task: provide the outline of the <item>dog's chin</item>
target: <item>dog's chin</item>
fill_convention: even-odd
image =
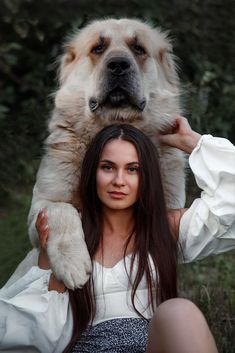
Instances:
[[[130,106],[122,107],[104,106],[100,106],[97,110],[93,115],[95,118],[101,121],[105,124],[120,123],[130,123],[138,120],[139,121],[143,121],[143,115],[141,111],[139,110],[128,107]]]
[[[131,97],[128,93],[120,89],[111,91],[104,99],[99,101],[95,98],[91,98],[89,102],[90,111],[95,115],[96,115],[103,119],[111,121],[113,120],[118,121],[130,121],[136,119],[142,119],[142,114],[146,104],[146,100],[143,98],[142,100],[135,97]]]
[[[100,105],[103,109],[112,110],[114,109],[117,110],[127,109],[132,110],[137,108],[131,101],[128,97],[120,95],[109,95],[106,100],[102,103]]]

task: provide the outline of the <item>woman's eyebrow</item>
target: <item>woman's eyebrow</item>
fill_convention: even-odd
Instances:
[[[103,160],[98,161],[101,163],[109,163],[115,165],[116,163],[110,160],[105,159]],[[137,161],[132,161],[134,162],[130,162],[125,165],[129,165],[127,166],[131,165],[135,165],[138,164],[139,166],[139,162]]]
[[[112,164],[116,164],[114,162],[110,160],[105,159],[103,160],[98,161],[101,163],[103,162]]]
[[[126,164],[129,166],[130,165],[139,165],[139,162],[138,161],[134,161]]]

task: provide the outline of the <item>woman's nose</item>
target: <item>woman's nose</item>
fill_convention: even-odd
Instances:
[[[113,180],[113,184],[116,185],[121,186],[125,185],[125,178],[124,173],[121,169],[120,171],[117,171]]]

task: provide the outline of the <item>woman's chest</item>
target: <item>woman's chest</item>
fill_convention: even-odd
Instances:
[[[117,237],[106,237],[103,242],[102,246],[99,247],[95,255],[94,260],[103,266],[103,268],[113,268],[130,254],[132,253],[133,249],[133,241],[131,241],[127,244],[125,243],[127,242],[122,239]]]

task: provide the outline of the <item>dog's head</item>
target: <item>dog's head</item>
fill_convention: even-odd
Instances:
[[[57,93],[57,104],[65,104],[69,109],[69,105],[83,105],[85,116],[92,116],[107,122],[114,120],[128,120],[148,118],[151,114],[160,115],[165,115],[164,121],[167,121],[170,114],[177,113],[178,105],[178,78],[175,68],[171,45],[165,34],[159,30],[139,21],[126,19],[116,20],[111,19],[93,22],[71,38],[65,45],[65,52],[62,57],[59,74],[60,88]]]

